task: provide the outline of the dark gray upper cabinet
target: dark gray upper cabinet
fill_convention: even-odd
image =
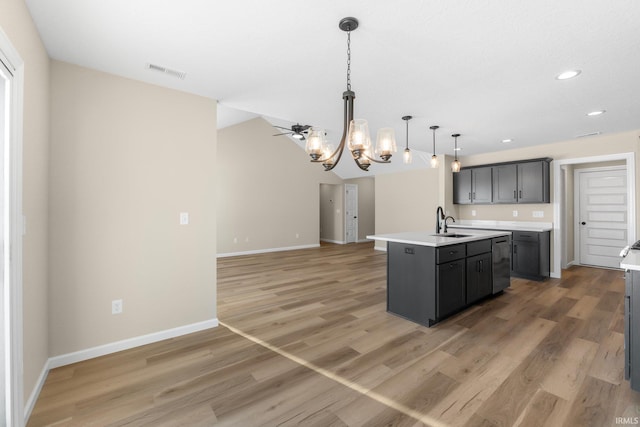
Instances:
[[[492,203],[492,167],[479,167],[472,169],[472,203]]]
[[[547,203],[550,201],[549,194],[549,161],[540,161],[521,163],[518,164],[518,203]]]
[[[490,204],[492,201],[492,167],[479,167],[475,168],[464,169],[453,175],[454,203],[459,204],[468,204],[475,203]]]
[[[504,204],[529,203],[549,203],[550,197],[549,158],[531,160],[470,167],[462,170],[453,176],[454,204]]]
[[[493,166],[493,203],[517,203],[517,179],[518,173],[516,164],[509,164],[505,165]]]
[[[472,194],[471,185],[471,169],[464,169],[459,172],[453,174],[453,200],[454,204],[471,204],[471,192]]]

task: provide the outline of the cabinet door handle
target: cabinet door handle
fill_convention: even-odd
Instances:
[[[520,190],[519,193],[519,198],[522,198],[522,190]]]
[[[514,192],[513,198],[516,199],[517,197],[517,192],[515,189]]]
[[[476,194],[474,191],[472,194],[473,197],[471,198],[476,199]]]
[[[484,269],[483,260],[480,260],[480,272],[484,272]]]
[[[513,253],[516,254],[517,254],[517,245],[514,244],[513,247]]]
[[[455,264],[450,264],[449,267],[450,269],[454,269],[455,268]]]
[[[457,251],[449,251],[449,255],[452,255],[457,253]]]
[[[473,193],[469,192],[469,197],[468,195],[469,200],[472,200],[471,195]]]

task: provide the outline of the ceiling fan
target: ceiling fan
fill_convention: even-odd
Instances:
[[[273,135],[273,136],[290,135],[294,138],[300,140],[305,140],[305,134],[311,126],[309,125],[305,125],[295,124],[289,128],[273,125],[274,127],[288,131],[289,132],[285,132]]]

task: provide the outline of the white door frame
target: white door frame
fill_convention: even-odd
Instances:
[[[23,389],[23,329],[22,316],[23,312],[22,267],[22,240],[24,225],[22,211],[22,157],[24,62],[4,32],[0,29],[0,57],[13,73],[10,103],[9,141],[7,147],[3,147],[7,156],[3,169],[5,174],[5,196],[8,206],[5,210],[8,220],[5,237],[8,241],[8,251],[5,256],[9,258],[8,263],[8,272],[5,272],[5,326],[6,342],[9,346],[4,370],[7,378],[6,424],[18,427],[23,426],[25,422]]]
[[[574,262],[578,265],[583,265],[580,261],[581,248],[580,245],[580,227],[577,226],[580,216],[580,192],[581,190],[579,178],[581,173],[606,171],[621,170],[627,170],[627,166],[612,166],[598,167],[579,169],[574,169],[574,191],[575,195],[574,200],[574,221],[573,225],[574,231]],[[627,232],[630,232],[629,222],[631,222],[631,218],[627,217]],[[629,203],[628,199],[626,203]],[[627,208],[627,214],[629,211]]]
[[[562,235],[563,227],[560,214],[565,198],[564,190],[561,183],[562,180],[557,178],[565,171],[561,170],[561,165],[601,162],[620,160],[625,160],[627,169],[628,216],[630,220],[628,224],[630,244],[636,239],[636,200],[635,191],[636,187],[635,182],[636,178],[635,165],[635,153],[630,152],[615,154],[568,159],[554,160],[552,163],[554,180],[553,205],[554,214],[553,231],[553,269],[550,275],[555,278],[561,278],[561,272]]]

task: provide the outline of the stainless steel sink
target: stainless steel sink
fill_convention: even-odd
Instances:
[[[470,235],[454,233],[441,233],[439,234],[434,234],[431,236],[442,237],[449,237],[456,238],[469,237]]]

